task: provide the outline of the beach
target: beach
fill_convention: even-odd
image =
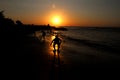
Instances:
[[[102,45],[103,46],[96,44],[98,43],[89,42],[85,40],[82,40],[73,42],[74,39],[70,39],[70,38],[63,35],[60,35],[63,41],[61,45],[60,51],[54,51],[52,45],[50,47],[50,44],[53,38],[53,35],[47,35],[45,41],[40,39],[41,34],[40,36],[37,32],[35,35],[29,35],[19,36],[15,38],[11,36],[8,42],[7,40],[8,36],[6,39],[4,38],[7,42],[3,44],[3,45],[7,45],[5,48],[4,53],[6,53],[3,61],[5,70],[4,72],[8,72],[6,73],[12,78],[19,80],[23,79],[24,80],[28,79],[41,80],[62,80],[69,79],[73,80],[81,77],[80,76],[79,74],[84,73],[81,71],[94,69],[101,68],[119,68],[120,61],[120,57],[119,52],[116,51],[112,48],[107,47]],[[85,75],[87,74],[82,74]]]
[[[94,80],[101,79],[101,80],[110,78],[114,80],[118,79],[119,75],[120,61],[120,15],[119,17],[120,11],[120,0],[0,0],[0,6],[1,10],[0,11],[0,57],[1,61],[0,64],[1,80],[76,80],[87,79]]]

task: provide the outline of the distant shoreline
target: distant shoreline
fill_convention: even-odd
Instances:
[[[69,27],[74,27],[87,28],[120,28],[120,26],[59,26],[62,27],[66,27],[64,28]]]

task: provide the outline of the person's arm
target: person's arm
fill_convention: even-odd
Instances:
[[[51,46],[54,40],[52,40],[52,42],[50,43],[50,47]]]
[[[59,39],[60,40],[60,44],[63,42],[61,41],[63,40]]]

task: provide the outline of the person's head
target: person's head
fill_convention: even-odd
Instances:
[[[57,38],[58,38],[58,35],[54,36]]]

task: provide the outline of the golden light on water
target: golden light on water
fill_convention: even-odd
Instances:
[[[53,64],[57,64],[56,63],[60,65],[62,61],[63,64],[64,60],[63,62],[64,59],[61,53],[62,53],[61,49],[59,50],[57,50],[58,48],[58,46],[56,46],[56,51],[55,49],[54,51],[53,44],[48,48],[50,49],[49,52],[49,57],[52,61],[53,59],[53,62],[56,62]],[[52,41],[55,37],[56,34],[55,34],[51,36],[50,37],[50,41]]]
[[[50,47],[51,51],[52,51],[54,50],[53,46],[53,42]],[[55,37],[56,36],[51,36],[51,42]],[[50,52],[52,53],[54,52],[52,52]]]
[[[52,40],[56,37],[54,36],[52,36],[51,39]]]
[[[49,52],[53,55],[57,55],[59,54],[57,53],[54,54],[53,51],[54,51],[53,44],[50,46],[50,48],[52,52]],[[55,34],[54,36],[51,36],[51,41],[55,38]],[[58,50],[58,46],[56,44],[55,49]]]
[[[52,36],[51,39],[53,40],[55,37],[56,36]],[[55,47],[56,51],[58,48],[57,44]],[[51,47],[52,50],[54,50],[53,45]]]

